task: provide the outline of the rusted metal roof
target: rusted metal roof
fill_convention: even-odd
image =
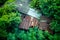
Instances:
[[[49,28],[49,24],[47,24],[47,21],[49,21],[47,18],[41,17],[42,18],[39,22],[36,18],[30,16],[26,16],[23,20],[22,23],[21,23],[19,28],[25,29],[29,29],[29,27],[34,26],[39,26],[40,29],[45,30],[48,26]],[[45,21],[40,21],[42,20],[47,20]]]
[[[38,20],[35,18],[31,18],[30,16],[26,16],[23,20],[23,22],[21,23],[19,28],[25,29],[29,29],[29,27],[34,26],[38,26]]]
[[[53,33],[49,28],[49,23],[48,25],[49,19],[43,16],[40,18],[43,18],[39,21],[35,18],[33,16],[33,18],[30,16],[26,16],[23,20],[19,27],[19,28],[28,30],[30,26],[31,27],[32,25],[32,27],[36,26],[40,27],[38,28],[42,30],[47,30],[52,33]],[[46,21],[40,21],[42,20],[48,20]]]

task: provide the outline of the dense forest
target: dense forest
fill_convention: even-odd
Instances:
[[[41,30],[36,26],[34,28],[30,28],[27,30],[25,30],[19,29],[19,26],[22,21],[21,16],[21,12],[18,11],[15,6],[15,3],[12,2],[16,1],[14,0],[0,0],[0,40],[60,40],[60,0],[31,0],[30,4],[28,5],[32,8],[34,8],[38,10],[45,16],[51,19],[51,20],[50,24],[49,22],[50,28],[53,32],[53,34],[52,34],[46,30],[47,31]],[[14,4],[10,4],[12,5],[9,4],[12,3]]]

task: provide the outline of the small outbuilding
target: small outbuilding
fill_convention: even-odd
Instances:
[[[51,32],[51,33],[53,32],[49,29],[49,25],[50,19],[49,18],[42,15],[42,13],[41,13],[36,10],[29,7],[29,4],[30,0],[24,0],[26,1],[22,0],[17,0],[16,2],[17,8],[19,12],[22,12],[22,22],[19,27],[19,28],[28,30],[30,26],[31,27],[38,26],[39,28],[39,29],[43,30],[47,30]]]

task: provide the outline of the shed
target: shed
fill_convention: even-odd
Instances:
[[[24,0],[26,1],[22,0],[17,0],[16,3],[16,5],[19,5],[17,7],[18,11],[24,13],[22,14],[26,14],[24,18],[21,20],[23,20],[19,27],[19,28],[28,30],[29,28],[29,27],[33,26],[31,27],[38,26],[39,28],[39,29],[43,30],[47,30],[51,32],[52,32],[49,28],[49,24],[48,24],[50,21],[50,19],[44,16],[43,16],[34,9],[30,8],[29,5],[29,0]],[[39,18],[40,20],[41,21],[38,20]],[[23,18],[23,15],[22,16]]]

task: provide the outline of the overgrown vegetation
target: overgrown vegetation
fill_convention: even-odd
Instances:
[[[32,4],[29,5],[33,8],[39,9],[43,15],[44,15],[50,18],[51,20],[50,24],[50,28],[54,31],[55,34],[54,35],[56,39],[53,40],[60,40],[58,34],[59,32],[60,34],[60,0],[32,0],[31,4],[32,2]]]
[[[1,6],[8,0],[0,0],[0,6]]]
[[[17,33],[15,30],[15,33],[10,33],[8,36],[8,40],[18,40],[16,39],[21,40],[53,40],[53,35],[52,35],[47,31],[43,31],[39,29],[36,27],[32,28],[29,28],[29,30],[19,30]],[[18,29],[17,28],[17,30],[18,30]]]
[[[59,4],[60,0],[32,0],[31,4],[29,5],[33,8],[35,8],[40,10],[42,14],[50,18],[51,18],[50,28],[55,32],[55,34],[51,34],[47,31],[45,31],[41,30],[36,27],[32,28],[30,28],[27,30],[22,30],[18,28],[20,23],[21,23],[22,19],[21,21],[21,17],[20,14],[16,9],[14,5],[16,4],[13,3],[13,5],[8,5],[11,3],[15,1],[13,0],[0,0],[0,40],[60,40],[60,29],[59,31],[60,27],[60,13],[59,15],[60,11],[59,8],[60,10],[60,4],[59,6],[60,2]]]
[[[11,5],[7,3],[14,2],[11,0],[9,0],[5,2],[2,6],[1,8],[0,6],[0,40],[7,40],[4,38],[8,38],[7,37],[10,32],[13,32],[14,28],[18,27],[21,21],[21,17],[19,12],[18,14],[18,12],[14,6],[14,5],[11,4]],[[2,1],[3,4],[3,0],[1,0],[0,1]]]

